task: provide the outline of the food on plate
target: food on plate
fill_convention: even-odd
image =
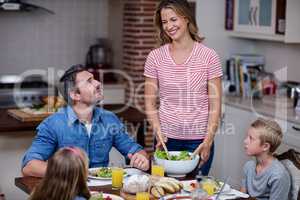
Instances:
[[[163,188],[158,186],[153,186],[150,191],[150,192],[155,198],[159,198],[165,195],[165,192]]]
[[[149,179],[150,178],[146,175],[140,175],[134,174],[136,175],[133,175],[126,180],[125,181],[123,187],[124,192],[125,192],[129,193],[134,194],[138,192],[144,192],[148,190],[150,182]]]
[[[179,155],[170,155],[170,160],[178,161],[181,160],[190,160],[191,158],[191,157],[188,151],[181,151]],[[168,160],[168,157],[166,152],[162,150],[156,150],[155,152],[155,156],[158,158]]]
[[[193,180],[183,181],[183,190],[190,192],[192,192],[199,187],[204,190],[204,191],[210,195],[212,195],[218,193],[222,187],[224,183],[213,177],[207,176],[209,177],[203,176],[201,182],[200,180],[200,184],[195,180]],[[230,187],[227,183],[224,187],[223,191],[226,190],[226,191],[230,190]]]
[[[103,194],[104,193],[98,193],[100,194],[93,195],[88,199],[91,200],[112,200],[112,199],[108,194],[105,198]]]
[[[196,189],[197,185],[197,183],[192,182],[190,185],[192,189]]]
[[[179,192],[183,187],[182,183],[176,179],[167,177],[162,177],[157,181],[153,181],[153,183],[151,187],[150,192],[154,197],[159,198],[167,193],[172,194]]]
[[[198,184],[196,180],[187,180],[182,182],[183,184],[183,190],[187,191],[188,192],[193,192],[198,186]]]
[[[111,178],[112,176],[112,169],[110,168],[102,167],[104,168],[100,168],[97,170],[95,176],[96,174],[96,177]]]
[[[112,168],[108,167],[101,167],[97,168],[90,168],[89,171],[89,176],[90,178],[101,179],[111,179],[112,177]],[[127,176],[128,175],[126,171],[124,170],[123,172],[123,176]]]

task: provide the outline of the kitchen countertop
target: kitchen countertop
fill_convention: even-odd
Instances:
[[[254,99],[253,101],[249,98],[236,97],[232,96],[226,96],[223,101],[227,105],[242,109],[249,111],[254,112],[268,116],[277,118],[282,120],[286,120],[289,122],[295,123],[300,125],[300,113],[297,113],[291,105],[288,99],[271,97],[265,97],[262,99]]]
[[[7,109],[0,109],[0,134],[12,132],[25,131],[34,131],[37,126],[40,122],[41,121],[31,122],[22,122],[14,118],[7,113]],[[104,108],[110,111],[115,112],[118,117],[125,123],[144,123],[145,118],[146,119],[145,115],[136,109],[132,107],[126,108],[128,109],[121,111],[117,111],[123,107],[123,105],[105,105]]]

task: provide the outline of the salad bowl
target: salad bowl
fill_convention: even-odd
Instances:
[[[199,162],[200,158],[199,155],[191,156],[192,153],[185,151],[169,151],[169,154],[171,158],[169,161],[164,151],[159,150],[155,152],[154,156],[154,160],[155,164],[159,165],[164,167],[164,169],[168,176],[177,177],[183,177],[188,173],[192,172],[197,166]]]

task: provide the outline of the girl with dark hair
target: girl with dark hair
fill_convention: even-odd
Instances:
[[[42,181],[32,193],[28,200],[45,200],[43,199],[52,200],[85,200],[90,198],[90,193],[88,189],[87,183],[88,175],[88,160],[87,156],[84,151],[76,147],[66,147],[57,151],[54,156],[49,159],[45,176]]]

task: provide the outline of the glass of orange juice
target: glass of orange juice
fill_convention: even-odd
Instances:
[[[124,171],[123,168],[115,167],[113,167],[112,170],[112,188],[115,189],[120,189],[122,188],[123,180]]]
[[[147,192],[139,192],[137,193],[136,194],[136,200],[149,200],[150,198],[150,194]]]
[[[155,176],[162,176],[163,178],[164,174],[164,167],[162,166],[153,164],[151,170],[151,174]]]

